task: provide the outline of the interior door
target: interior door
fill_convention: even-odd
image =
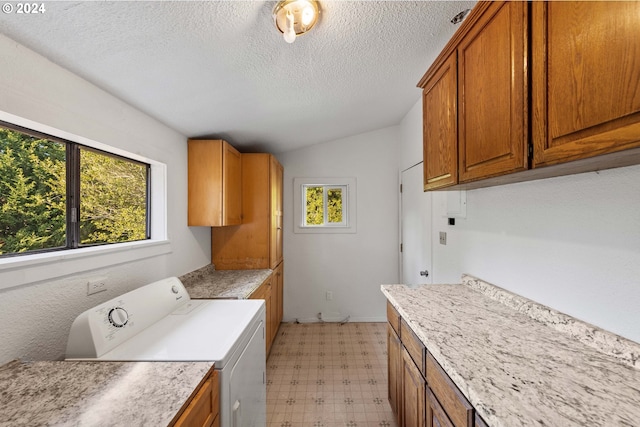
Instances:
[[[401,183],[402,187],[401,198],[401,241],[402,245],[401,262],[402,267],[401,276],[402,283],[409,284],[417,284],[432,283],[431,274],[432,267],[431,242],[432,192],[423,192],[423,167],[422,162],[401,172]],[[425,271],[429,271],[429,276],[420,275]]]

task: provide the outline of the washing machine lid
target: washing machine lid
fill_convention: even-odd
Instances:
[[[237,348],[242,348],[250,336],[252,326],[264,321],[264,300],[191,300],[180,280],[174,277],[152,283],[107,301],[82,313],[74,320],[69,335],[66,353],[67,360],[142,361],[215,361],[217,368],[222,369]]]
[[[175,312],[161,319],[135,336],[96,359],[107,361],[215,361],[217,369],[223,369],[238,349],[244,348],[255,329],[264,317],[264,300],[191,300],[192,309],[187,311],[179,309]]]

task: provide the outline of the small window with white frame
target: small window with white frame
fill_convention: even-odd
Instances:
[[[348,225],[347,220],[347,204],[348,185],[321,185],[309,184],[302,186],[304,201],[304,227],[344,227]]]
[[[296,222],[294,232],[299,233],[355,233],[355,178],[294,178],[295,192],[295,214]]]

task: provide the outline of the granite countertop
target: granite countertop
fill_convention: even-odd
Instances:
[[[47,361],[35,362],[12,361],[0,368],[0,427],[39,426],[80,426],[84,427],[99,426],[166,426],[171,422],[213,366],[213,362],[93,362]]]
[[[204,267],[179,277],[192,299],[214,299],[218,298],[227,299],[246,299],[271,275],[273,271],[269,269],[243,270],[215,270],[214,266],[211,264]]]
[[[425,285],[414,288],[403,285],[382,285],[382,291],[484,420],[492,427],[507,427],[531,425],[548,426],[585,426],[640,425],[640,344],[630,341],[470,276],[463,276],[463,284],[445,285]]]

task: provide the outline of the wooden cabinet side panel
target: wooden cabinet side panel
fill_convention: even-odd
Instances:
[[[223,225],[238,225],[242,223],[242,165],[241,154],[233,147],[224,141],[222,149],[223,151],[222,157],[223,173],[223,191],[222,195],[223,199]]]
[[[532,86],[534,161],[537,167],[594,156],[640,146],[640,30],[640,2],[532,2]]]
[[[270,214],[269,205],[269,154],[242,154],[242,191],[243,225],[212,229],[212,262],[218,270],[241,269],[251,269],[270,268],[269,257]]]
[[[456,56],[454,52],[441,68],[427,83],[423,91],[423,154],[424,190],[431,190],[456,184],[458,180],[457,90]]]
[[[387,324],[387,329],[388,381],[388,396],[391,408],[395,416],[398,426],[402,426],[402,386],[401,382],[402,368],[402,345],[398,336],[390,324]]]
[[[188,140],[188,226],[217,226],[222,225],[222,207],[223,203],[222,194],[222,140]]]
[[[284,272],[283,267],[285,263],[281,262],[276,269],[274,273],[275,275],[276,292],[277,310],[277,318],[276,316],[277,325],[276,329],[278,329],[281,322],[283,318],[283,304],[284,276]]]
[[[408,427],[425,427],[425,393],[426,383],[408,352],[402,348],[402,408],[403,426]]]
[[[459,182],[466,182],[527,169],[528,119],[528,74],[527,70],[528,8],[526,1],[493,2],[458,46],[458,82]]]
[[[214,401],[214,379],[210,376],[199,388],[194,396],[190,401],[184,411],[173,426],[178,427],[211,427],[216,416]]]
[[[270,231],[270,268],[275,268],[282,260],[282,196],[283,174],[283,168],[273,155],[270,158],[269,180],[270,184]]]
[[[211,375],[212,385],[212,413],[214,418],[219,420],[220,404],[220,391],[219,376],[218,371],[214,370]],[[213,424],[215,426],[215,420]]]

